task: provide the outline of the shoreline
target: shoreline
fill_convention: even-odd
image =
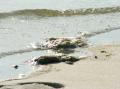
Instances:
[[[120,66],[119,61],[120,53],[119,55],[120,49],[120,44],[111,44],[107,45],[94,45],[87,48],[89,50],[92,52],[93,52],[93,56],[87,58],[83,60],[81,60],[72,65],[68,65],[64,63],[55,64],[51,64],[51,69],[50,67],[49,71],[44,71],[42,75],[39,71],[35,72],[30,76],[24,79],[17,80],[1,81],[0,83],[1,89],[5,87],[11,87],[7,85],[11,85],[15,88],[12,89],[17,89],[17,87],[23,86],[21,85],[18,84],[21,83],[29,83],[30,81],[30,86],[36,82],[40,82],[59,83],[63,85],[64,85],[63,89],[80,89],[78,88],[87,89],[97,89],[118,89],[120,88],[119,81],[120,83],[119,74],[120,74],[119,69]],[[36,86],[36,89],[38,89],[41,85],[40,86]],[[49,88],[44,88],[47,89],[51,89]],[[23,88],[24,89],[25,86],[24,85]]]

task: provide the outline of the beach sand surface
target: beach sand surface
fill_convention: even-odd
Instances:
[[[88,50],[92,52],[92,56],[89,57],[84,59],[77,62],[72,65],[64,64],[66,63],[61,63],[49,65],[48,71],[47,69],[42,73],[38,71],[34,73],[31,74],[28,78],[17,80],[1,81],[0,84],[0,89],[5,89],[5,87],[12,89],[116,89],[120,89],[120,70],[119,72],[120,64],[120,45],[116,45],[111,44],[113,45],[100,45],[92,46],[88,47]],[[56,87],[52,84],[50,83],[54,83],[58,84],[58,87]],[[22,85],[22,88],[21,87]]]

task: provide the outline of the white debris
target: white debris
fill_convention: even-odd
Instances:
[[[25,77],[27,75],[23,74],[19,74],[18,77],[20,79]]]

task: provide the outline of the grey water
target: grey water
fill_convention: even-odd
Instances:
[[[48,54],[53,54],[55,53],[50,53],[46,50],[42,51],[38,50],[39,51],[34,51],[22,53],[21,52],[13,55],[10,55],[2,56],[3,53],[12,52],[15,50],[19,50],[27,48],[27,46],[31,43],[41,42],[45,40],[46,38],[55,37],[75,37],[80,35],[80,32],[94,32],[101,31],[107,29],[120,27],[120,13],[119,11],[114,13],[114,12],[102,14],[92,14],[82,15],[62,16],[45,16],[27,15],[21,14],[23,15],[14,15],[8,16],[4,18],[0,18],[0,80],[2,80],[12,78],[17,78],[18,74],[28,74],[32,72],[33,71],[31,66],[24,63],[25,61],[34,57],[37,56]],[[10,0],[12,1],[6,0],[1,0],[0,3],[0,11],[1,13],[8,12],[13,13],[11,12],[15,10],[34,9],[45,9],[64,10],[71,9],[90,8],[107,7],[111,7],[120,6],[120,1],[118,0],[90,0],[91,1],[85,0],[56,0],[45,0],[47,1],[40,0],[34,1],[36,0]],[[88,42],[95,44],[120,43],[120,30],[118,29],[110,32],[101,34],[88,38]],[[14,64],[18,64],[19,68],[15,70],[10,66]]]

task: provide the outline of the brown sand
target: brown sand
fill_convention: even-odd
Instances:
[[[29,77],[26,79],[17,80],[7,81],[0,82],[1,88],[1,89],[5,89],[6,84],[7,85],[11,85],[15,86],[16,88],[11,88],[12,89],[17,89],[17,88],[18,87],[23,85],[20,85],[17,83],[23,83],[32,82],[28,85],[31,86],[31,87],[27,88],[23,87],[18,89],[52,89],[51,88],[51,84],[49,88],[48,87],[46,88],[39,86],[40,81],[41,82],[58,83],[59,83],[64,85],[64,87],[54,88],[57,89],[95,89],[120,89],[120,70],[119,72],[120,64],[120,45],[102,45],[104,46],[99,46],[91,47],[87,48],[93,53],[93,56],[77,62],[73,65],[69,65],[64,63],[50,65],[52,66],[51,71],[42,74],[38,72],[37,72],[33,74]],[[33,82],[39,82],[39,83],[35,83]],[[33,87],[34,85],[34,88],[31,88]],[[26,84],[22,84],[24,85]],[[3,84],[4,86],[2,86]]]

